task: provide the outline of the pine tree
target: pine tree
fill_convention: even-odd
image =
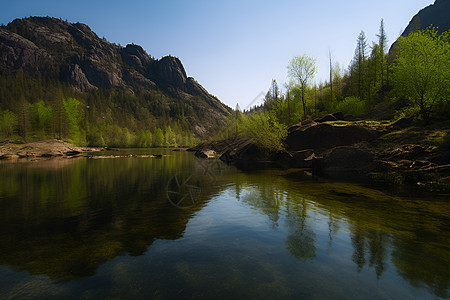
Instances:
[[[363,94],[365,71],[366,58],[367,44],[366,37],[364,31],[361,31],[358,37],[357,42],[357,46],[355,50],[354,63],[353,62],[354,67],[355,68],[353,68],[357,75],[358,81],[358,95],[360,99],[363,99],[364,94]]]
[[[385,83],[384,80],[385,60],[386,51],[387,45],[387,39],[386,34],[384,28],[384,21],[385,20],[381,19],[379,33],[377,36],[379,40],[378,42],[380,54],[380,60],[381,80],[381,87],[383,87]]]

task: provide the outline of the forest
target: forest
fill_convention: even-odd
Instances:
[[[281,87],[273,80],[270,89],[265,96],[263,104],[241,113],[238,106],[228,118],[228,126],[225,131],[223,126],[216,129],[215,139],[237,134],[256,137],[260,147],[271,151],[282,149],[288,127],[303,120],[316,118],[330,113],[341,112],[349,118],[355,117],[372,120],[409,118],[420,124],[427,124],[436,120],[448,120],[450,115],[450,36],[448,30],[441,33],[435,28],[412,32],[406,37],[400,37],[389,51],[382,19],[375,42],[369,43],[363,31],[358,35],[354,57],[347,69],[342,68],[329,54],[329,79],[324,82],[312,82],[317,71],[316,59],[305,54],[292,58],[287,67],[290,81]],[[82,92],[59,80],[57,72],[50,76],[33,76],[20,69],[15,73],[0,73],[0,140],[31,141],[52,138],[62,139],[81,146],[143,147],[163,147],[192,146],[200,140],[195,134],[193,128],[202,114],[201,109],[194,109],[180,100],[160,90],[142,90],[135,93],[122,90],[107,89]]]
[[[159,90],[147,90],[137,93],[130,93],[119,90],[97,90],[87,93],[81,92],[53,77],[45,78],[41,76],[34,77],[20,69],[16,74],[0,74],[0,95],[2,110],[0,110],[0,140],[32,141],[53,138],[62,139],[81,146],[142,147],[166,147],[189,146],[194,144],[199,140],[194,135],[190,121],[185,114],[193,118],[201,112],[196,112],[189,106],[184,104],[182,100],[171,97]]]
[[[296,56],[289,62],[287,69],[290,81],[280,87],[274,79],[264,99],[264,103],[241,113],[237,110],[229,119],[229,135],[237,134],[256,137],[260,147],[267,150],[280,150],[284,139],[288,133],[288,127],[307,119],[312,119],[336,112],[342,112],[348,120],[356,119],[369,120],[397,120],[403,118],[409,119],[419,126],[424,126],[433,122],[449,120],[450,116],[450,39],[449,30],[439,33],[436,28],[430,27],[425,30],[412,32],[408,36],[399,38],[389,51],[383,20],[381,20],[376,42],[369,44],[363,30],[359,34],[353,59],[347,69],[343,68],[329,56],[329,80],[316,84],[313,80],[317,71],[316,59],[307,55]],[[220,139],[224,134],[217,134]]]

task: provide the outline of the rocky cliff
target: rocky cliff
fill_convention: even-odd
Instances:
[[[425,29],[430,26],[437,27],[439,32],[446,31],[450,29],[450,0],[436,0],[434,4],[428,6],[419,11],[411,20],[406,28],[402,34],[402,36],[406,36],[411,32]]]
[[[13,74],[19,70],[27,72],[34,77],[52,77],[69,84],[79,91],[87,93],[99,89],[110,89],[126,91],[133,94],[147,90],[158,90],[172,97],[182,100],[194,110],[202,108],[202,114],[219,121],[224,119],[230,109],[209,93],[193,78],[187,77],[186,72],[179,58],[169,56],[154,60],[142,47],[131,43],[125,47],[111,43],[98,37],[87,25],[79,23],[74,24],[54,18],[46,17],[32,17],[24,19],[17,19],[5,26],[0,27],[0,74]]]

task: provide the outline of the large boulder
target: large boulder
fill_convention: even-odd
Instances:
[[[208,150],[199,150],[195,152],[195,156],[199,158],[208,159],[214,159],[216,155],[216,152],[214,150],[210,150],[210,149]]]
[[[374,131],[358,125],[337,126],[326,124],[320,124],[314,123],[310,126],[300,127],[290,132],[286,139],[286,144],[289,151],[296,151],[308,149],[313,149],[317,151],[322,151],[340,146],[350,145],[365,141],[370,141],[377,138],[378,134]]]
[[[358,176],[365,174],[374,168],[375,165],[374,160],[374,156],[371,151],[365,148],[356,146],[340,146],[342,147],[337,147],[324,152],[320,158],[315,158],[313,161],[313,174],[326,177],[338,178]]]

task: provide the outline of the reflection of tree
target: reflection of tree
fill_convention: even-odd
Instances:
[[[176,239],[181,237],[188,221],[195,209],[187,211],[177,209],[170,205],[166,198],[165,187],[168,179],[181,169],[190,169],[188,164],[177,156],[169,159],[81,159],[70,161],[74,163],[58,168],[48,168],[44,165],[34,168],[27,165],[16,165],[0,169],[0,239],[0,264],[26,270],[31,273],[48,275],[52,279],[60,278],[68,280],[93,275],[100,264],[122,253],[137,255],[143,254],[155,239]],[[7,179],[12,185],[4,188],[3,179]],[[206,195],[210,190],[204,189]]]
[[[304,258],[304,259],[316,257],[315,236],[316,237],[315,233],[308,226],[306,221],[307,221],[306,201],[303,199],[298,202],[288,206],[287,225],[289,229],[289,234],[287,238],[286,244],[286,248],[290,251],[291,254],[297,258]]]
[[[370,255],[369,266],[371,267],[375,264],[375,269],[378,279],[382,275],[386,267],[385,261],[387,257],[386,247],[387,242],[387,238],[384,233],[379,230],[375,231],[376,230],[372,230],[368,232],[369,242],[369,249]]]
[[[385,270],[386,266],[387,252],[386,248],[388,239],[385,233],[380,230],[367,230],[365,231],[360,228],[354,228],[351,234],[351,238],[353,249],[352,260],[357,266],[358,272],[360,272],[367,262],[366,259],[366,252],[369,260],[368,264],[370,268],[374,267],[378,279],[382,275]]]
[[[329,231],[328,233],[329,241],[328,245],[330,249],[332,247],[333,235],[336,235],[338,232],[340,228],[339,223],[334,217],[332,212],[330,210],[329,215],[328,227]]]
[[[399,275],[406,279],[413,287],[422,287],[424,282],[434,294],[444,299],[449,297],[450,277],[450,270],[449,266],[450,258],[450,251],[435,241],[431,233],[422,232],[421,237],[417,237],[412,239],[399,237],[394,240],[394,250],[392,254],[393,263],[397,268]]]
[[[257,185],[248,186],[247,191],[241,198],[243,202],[247,203],[252,207],[268,217],[271,222],[273,230],[277,228],[280,217],[280,210],[283,206],[286,210],[286,222],[289,232],[286,242],[286,247],[292,255],[298,258],[312,258],[316,257],[316,252],[315,241],[316,235],[307,224],[308,215],[307,214],[307,201],[303,198],[295,198],[290,196],[287,190],[281,189],[280,182],[271,177],[264,176],[258,178],[259,180]],[[235,180],[237,185],[241,187],[240,180]],[[240,189],[239,190],[240,194],[243,194]]]
[[[241,190],[241,189],[237,187],[239,183],[236,184],[236,197],[240,197],[242,201],[248,204],[255,209],[259,211],[268,217],[271,223],[272,228],[277,228],[279,224],[278,223],[280,216],[279,211],[281,206],[285,201],[285,194],[277,188],[275,184],[268,182],[264,182],[266,183],[250,188],[248,188],[246,193],[241,197]]]
[[[366,262],[365,257],[365,241],[364,237],[356,233],[351,233],[351,238],[354,251],[352,255],[352,261],[356,264],[358,268],[358,272],[360,272],[365,265]]]

